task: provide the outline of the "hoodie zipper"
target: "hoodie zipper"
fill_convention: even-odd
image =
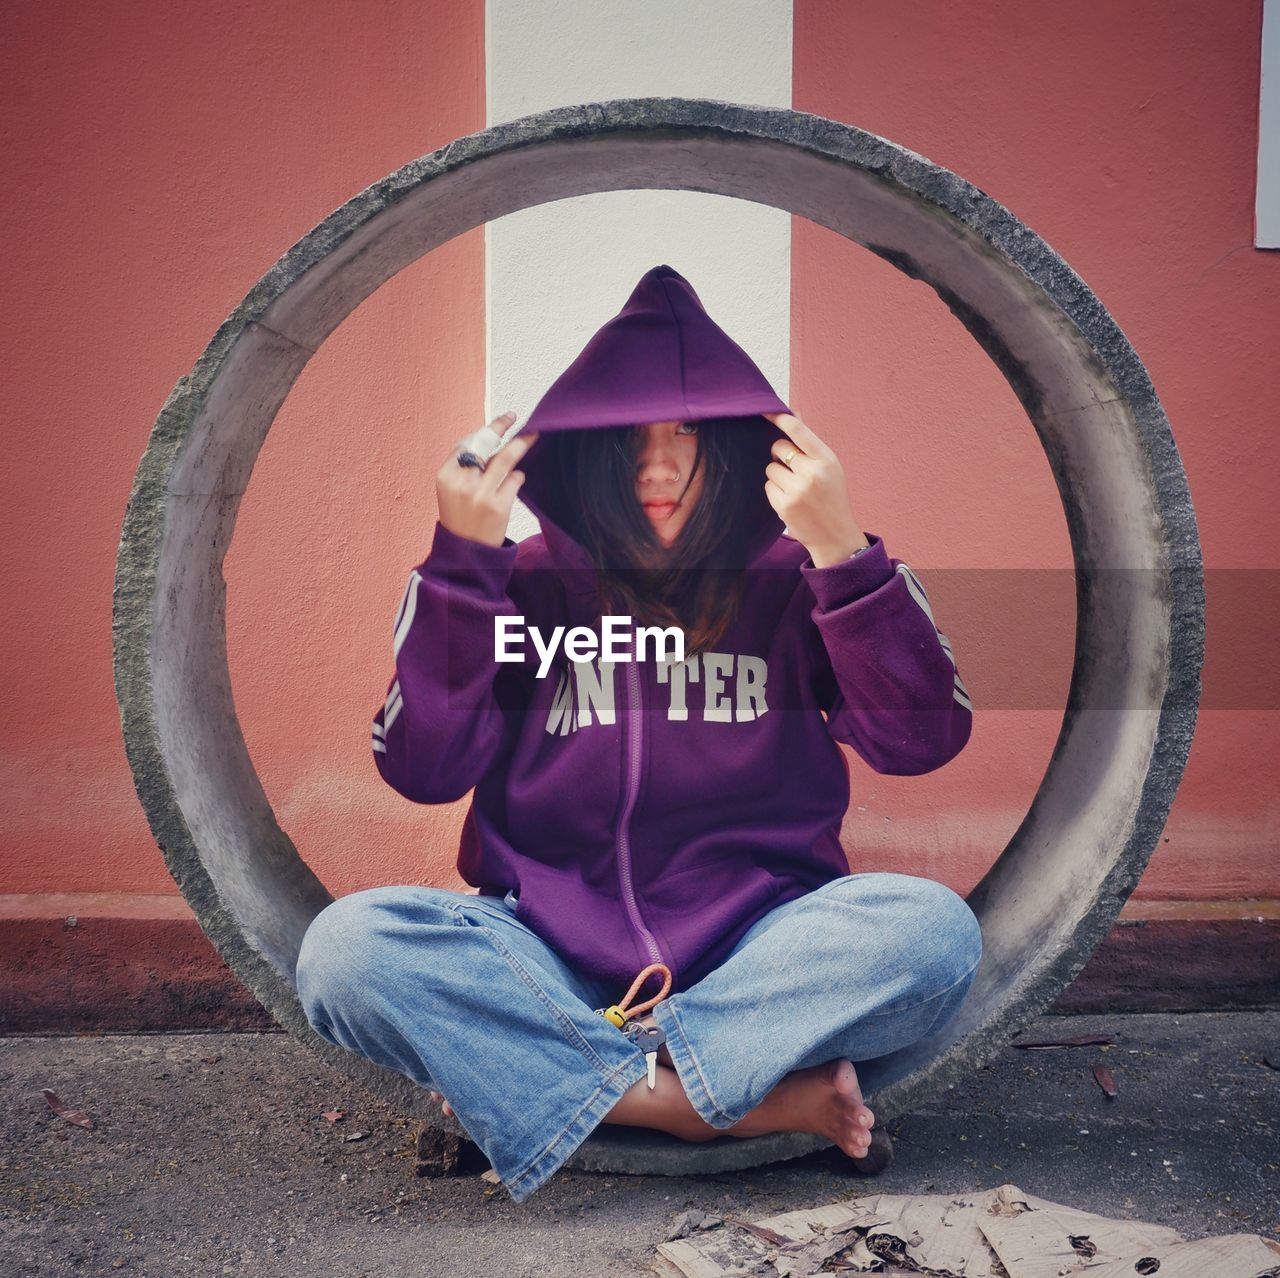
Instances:
[[[675,977],[674,966],[665,960],[656,939],[646,926],[638,908],[632,883],[629,829],[631,816],[639,786],[642,754],[642,737],[641,692],[636,662],[625,662],[627,670],[630,713],[628,775],[626,799],[618,831],[620,874],[626,907],[636,930],[644,939],[652,962],[664,964],[671,970],[673,981]]]

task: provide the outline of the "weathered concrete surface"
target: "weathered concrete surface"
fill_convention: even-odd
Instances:
[[[283,1026],[406,1114],[430,1112],[422,1090],[319,1039],[306,1022],[293,990],[293,967],[302,932],[330,896],[274,819],[237,723],[226,658],[224,557],[258,449],[296,377],[328,334],[381,283],[431,249],[484,221],[551,200],[612,189],[690,189],[757,201],[809,218],[857,242],[933,288],[1004,373],[1042,441],[1061,494],[1077,570],[1077,651],[1062,731],[1037,797],[1013,839],[969,898],[983,926],[985,955],[966,1005],[939,1036],[896,1053],[878,1103],[886,1118],[920,1104],[986,1061],[1069,983],[1107,932],[1151,856],[1181,776],[1194,728],[1204,641],[1203,565],[1185,476],[1167,420],[1140,358],[1084,281],[1039,237],[978,188],[913,152],[850,125],[793,111],[704,100],[636,99],[558,108],[464,137],[372,184],[304,237],[252,288],[163,406],[134,481],[119,549],[113,619],[116,689],[134,782],[169,868],[222,957]],[[581,1152],[596,1165],[629,1166],[635,1150],[595,1136]],[[713,1170],[732,1158],[716,1145],[682,1150],[687,1169]]]
[[[683,1210],[766,1215],[875,1191],[948,1193],[1011,1182],[1036,1195],[1113,1217],[1160,1222],[1190,1238],[1246,1231],[1280,1238],[1280,1074],[1261,1059],[1280,1063],[1280,1012],[1041,1017],[1028,1027],[1027,1040],[1101,1032],[1114,1035],[1113,1046],[1001,1051],[995,1060],[912,1114],[890,1122],[898,1159],[881,1177],[848,1176],[846,1159],[834,1148],[730,1174],[665,1177],[562,1170],[522,1206],[480,1176],[484,1159],[438,1181],[415,1178],[412,1123],[282,1033],[0,1039],[0,1080],[6,1103],[0,1115],[0,1253],[6,1278],[120,1274],[260,1278],[467,1275],[471,1278],[605,1278],[648,1273],[655,1246]],[[98,1122],[91,1132],[56,1118],[38,1092],[47,1086]],[[1119,1095],[1109,1101],[1090,1073],[1101,1062],[1112,1071]],[[336,1107],[347,1115],[333,1125],[321,1115]]]

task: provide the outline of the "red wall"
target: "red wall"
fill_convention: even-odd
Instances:
[[[6,6],[0,38],[7,191],[2,212],[8,298],[3,347],[7,495],[2,510],[5,560],[3,850],[0,892],[177,893],[145,821],[124,753],[112,676],[111,610],[116,551],[131,482],[162,401],[252,285],[294,242],[343,202],[393,169],[484,125],[483,6],[384,0],[373,10],[334,2],[90,5]],[[239,716],[278,819],[334,889],[421,871],[422,851],[387,846],[384,825],[402,800],[378,781],[369,747],[369,725],[390,673],[392,617],[409,567],[425,554],[433,521],[433,456],[483,412],[483,229],[462,236],[399,275],[365,302],[310,361],[276,422],[245,497],[227,563],[230,659]]]
[[[111,673],[111,595],[124,503],[161,402],[249,288],[288,247],[339,204],[398,166],[484,124],[483,6],[386,0],[375,10],[314,3],[88,7],[63,1],[0,16],[8,199],[0,212],[7,251],[5,589],[1,893],[160,894],[168,903],[110,900],[117,914],[183,908],[144,820],[125,759]],[[1277,715],[1266,580],[1225,570],[1266,566],[1276,535],[1275,333],[1280,330],[1280,256],[1251,248],[1261,4],[885,5],[796,0],[794,105],[876,131],[968,177],[1044,236],[1095,290],[1145,360],[1171,421],[1189,475],[1210,576],[1205,702],[1186,780],[1139,897],[1280,896],[1272,789]],[[465,802],[434,810],[411,805],[379,781],[369,748],[369,723],[391,676],[391,622],[408,572],[430,545],[434,474],[453,439],[480,423],[483,404],[483,230],[474,230],[403,272],[364,303],[313,358],[275,424],[245,498],[227,562],[230,661],[241,722],[278,819],[335,894],[383,881],[461,885],[452,864]],[[1066,530],[1052,476],[1021,408],[990,362],[928,288],[820,227],[794,222],[793,405],[841,448],[860,521],[926,577],[965,673],[981,672],[999,620],[945,607],[949,568],[1071,570]],[[1070,633],[1039,660],[1058,702],[996,710],[990,674],[970,680],[979,713],[971,745],[946,769],[922,778],[881,778],[858,764],[846,838],[854,868],[904,868],[968,890],[1015,831],[1048,763],[1069,675]]]
[[[969,179],[1040,234],[1093,289],[1144,360],[1168,416],[1189,478],[1205,559],[1207,652],[1199,723],[1185,777],[1160,844],[1134,898],[1280,896],[1276,791],[1275,572],[1269,570],[1280,532],[1274,489],[1280,456],[1276,406],[1277,336],[1280,331],[1280,252],[1252,249],[1261,3],[1145,3],[897,5],[795,0],[794,105],[880,134]],[[793,225],[793,406],[816,425],[824,422],[845,463],[856,512],[946,600],[979,570],[1030,569],[1057,595],[1072,561],[1064,514],[1048,465],[1021,405],[990,361],[932,290],[832,232],[797,219]],[[1062,719],[1073,649],[1070,631],[1024,658],[1048,692],[1023,708],[983,709],[1003,700],[1001,619],[956,601],[936,609],[973,695],[977,715],[971,743],[947,768],[922,778],[885,778],[863,769],[844,835],[855,869],[887,868],[927,874],[967,892],[1015,832],[1044,774]]]

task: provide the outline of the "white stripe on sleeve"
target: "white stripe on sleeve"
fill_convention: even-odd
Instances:
[[[398,678],[393,683],[388,695],[383,712],[383,735],[390,731],[391,727],[403,706],[403,698]]]
[[[953,692],[954,698],[972,712],[972,701],[958,671],[951,643],[945,634],[941,632],[937,625],[922,584],[906,563],[899,563],[896,567],[896,571],[902,574],[912,597],[925,613],[933,626],[938,639],[953,667]]]
[[[421,575],[415,568],[410,575],[397,610],[393,641],[393,656],[398,656],[399,651],[412,624],[416,610],[418,584],[421,580]]]

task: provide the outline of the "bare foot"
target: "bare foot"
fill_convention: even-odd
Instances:
[[[428,1093],[432,1098],[441,1102],[442,1112],[446,1115],[452,1115],[453,1111],[448,1101],[443,1099],[441,1093],[437,1091],[432,1090]]]
[[[827,1137],[852,1157],[862,1157],[868,1152],[874,1114],[864,1103],[853,1063],[847,1058],[838,1058],[823,1064],[787,1073],[756,1108],[723,1132],[734,1136],[747,1137],[786,1131],[809,1132]]]

